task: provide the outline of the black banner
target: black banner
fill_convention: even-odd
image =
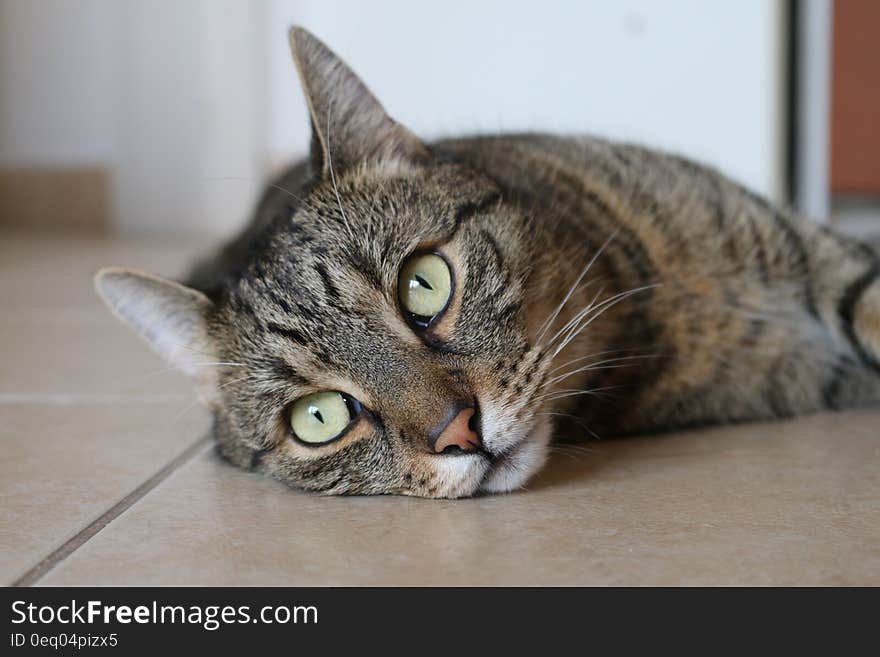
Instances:
[[[771,590],[555,589],[399,588],[395,589],[235,588],[153,588],[131,589],[99,588],[6,588],[3,597],[5,628],[3,655],[36,650],[66,654],[98,649],[119,654],[190,647],[215,650],[253,649],[257,645],[287,646],[298,651],[309,647],[325,651],[351,645],[374,648],[408,645],[412,651],[442,647],[470,653],[480,644],[498,649],[505,646],[525,648],[524,639],[569,646],[584,652],[610,646],[617,650],[697,647],[714,652],[719,647],[749,649],[773,647],[788,650],[801,642],[813,649],[874,646],[878,590]]]

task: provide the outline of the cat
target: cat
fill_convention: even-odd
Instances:
[[[449,139],[427,144],[389,117],[361,80],[318,39],[302,28],[293,28],[289,39],[311,116],[312,154],[273,183],[260,201],[253,222],[219,253],[196,266],[186,285],[130,269],[108,268],[96,274],[96,288],[111,310],[158,352],[193,379],[199,397],[212,409],[218,453],[236,465],[268,474],[296,488],[331,494],[403,494],[438,499],[520,489],[544,463],[554,433],[601,437],[763,419],[880,402],[880,258],[874,249],[781,209],[707,167],[676,156],[595,138],[525,134]]]

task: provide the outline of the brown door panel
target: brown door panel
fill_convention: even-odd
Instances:
[[[832,70],[831,185],[833,193],[880,195],[880,0],[837,0],[833,4],[833,57]]]

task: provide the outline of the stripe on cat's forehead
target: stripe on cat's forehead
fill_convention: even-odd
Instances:
[[[422,243],[418,244],[404,232],[388,225],[382,234],[377,234],[372,222],[370,235],[321,235],[318,231],[322,226],[309,227],[305,219],[291,219],[283,228],[283,233],[303,255],[297,261],[279,269],[276,259],[270,265],[254,268],[258,276],[284,276],[284,282],[294,288],[305,286],[312,291],[322,290],[321,300],[339,309],[343,294],[338,279],[345,277],[347,284],[362,283],[378,291],[386,291],[391,281],[396,279],[396,270],[410,249],[439,246],[454,238],[464,224],[500,201],[500,193],[493,190],[476,200],[459,203],[452,212],[443,212],[446,216],[437,217],[438,232],[431,231],[429,227],[418,227]],[[288,313],[295,312],[293,307],[275,295],[274,300]],[[350,212],[352,228],[357,230],[359,213]],[[322,221],[334,221],[334,215],[321,213]],[[380,250],[370,246],[370,239],[383,245]],[[393,223],[395,216],[382,216],[383,220]]]

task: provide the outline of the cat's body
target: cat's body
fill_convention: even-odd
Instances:
[[[292,168],[266,192],[252,225],[222,253],[197,267],[189,283],[207,296],[183,288],[160,298],[159,308],[193,305],[174,335],[223,364],[212,368],[185,362],[217,415],[216,431],[221,452],[241,466],[262,469],[296,486],[336,493],[397,493],[449,497],[518,487],[539,467],[558,419],[585,438],[712,423],[764,419],[880,402],[880,258],[875,250],[774,207],[712,170],[677,157],[595,139],[528,135],[449,140],[426,146],[390,120],[355,77],[311,36],[294,33],[294,47],[316,128],[312,161]],[[347,431],[316,448],[290,436],[289,405],[323,389],[359,400]],[[445,308],[424,325],[411,321],[398,280],[409,262],[430,251],[447,262],[453,282]],[[143,334],[135,316],[156,311],[125,307],[138,284],[119,271],[110,304]]]
[[[576,362],[585,366],[602,361],[594,371],[560,381],[565,389],[598,391],[596,395],[574,396],[563,411],[576,415],[592,432],[605,436],[702,424],[773,418],[880,401],[880,371],[877,360],[865,357],[865,347],[852,341],[851,318],[863,276],[877,270],[880,258],[872,248],[841,236],[773,206],[713,170],[676,156],[595,139],[528,134],[442,141],[431,148],[445,158],[464,162],[492,178],[501,187],[504,200],[517,205],[530,219],[533,272],[525,287],[535,316],[547,318],[584,267],[607,240],[584,285],[572,297],[556,323],[560,328],[603,288],[599,300],[645,286],[592,321],[588,345],[573,344],[567,351],[569,361],[598,352],[598,357]],[[303,196],[313,183],[307,162],[292,167],[268,189],[249,228],[222,252],[199,267],[189,283],[216,299],[250,262],[262,236],[279,217],[282,231],[297,202],[288,192]]]

